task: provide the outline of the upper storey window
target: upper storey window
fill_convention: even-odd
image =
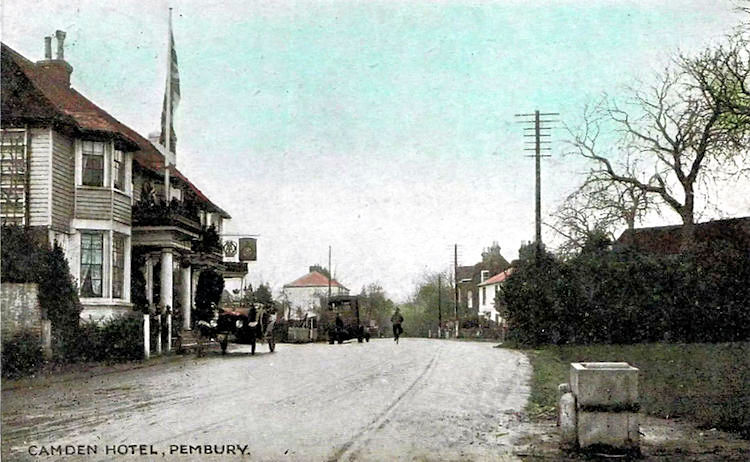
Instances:
[[[86,186],[104,186],[104,143],[91,141],[83,141],[82,146],[82,184]]]
[[[126,175],[124,157],[124,152],[115,149],[113,157],[113,184],[114,188],[121,191],[125,190]]]

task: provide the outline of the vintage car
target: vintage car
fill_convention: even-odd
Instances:
[[[364,340],[369,342],[370,338],[370,334],[369,330],[365,328],[365,324],[360,317],[360,302],[357,296],[342,295],[344,296],[334,296],[330,298],[320,320],[320,327],[328,338],[329,345],[335,342],[343,343],[343,341],[356,338],[360,343]],[[337,324],[337,313],[340,320]]]
[[[251,344],[251,354],[255,354],[257,341],[267,341],[271,353],[275,351],[275,340],[273,331],[276,315],[260,306],[248,308],[237,308],[229,310],[223,310],[219,313],[214,334],[221,346],[222,353],[226,353],[230,335],[234,337],[236,343]]]

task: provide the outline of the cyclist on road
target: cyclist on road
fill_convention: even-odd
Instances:
[[[403,333],[402,323],[404,319],[400,312],[398,307],[397,307],[391,319],[393,326],[394,341],[398,344],[400,334]]]

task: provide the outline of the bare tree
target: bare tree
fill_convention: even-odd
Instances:
[[[750,129],[747,123],[733,123],[729,109],[723,100],[717,98],[686,66],[676,66],[663,72],[657,84],[642,90],[631,90],[632,95],[623,106],[608,98],[594,107],[584,110],[583,125],[569,130],[573,152],[592,162],[589,178],[602,185],[617,185],[625,191],[632,191],[668,207],[680,215],[682,222],[682,243],[688,247],[694,240],[696,188],[709,179],[742,151],[744,139]],[[602,126],[613,125],[615,138],[604,149],[599,144]],[[649,167],[649,171],[623,168],[618,160],[624,156],[633,160],[636,164]]]

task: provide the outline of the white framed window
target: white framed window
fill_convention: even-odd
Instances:
[[[125,290],[124,286],[125,280],[125,268],[126,236],[117,232],[113,233],[112,252],[112,297],[120,299],[124,298]]]
[[[104,251],[104,231],[85,231],[81,233],[80,260],[80,277],[81,281],[80,296],[86,298],[103,297]]]
[[[486,287],[482,287],[482,304],[485,305],[486,305]]]
[[[125,162],[126,158],[125,154],[119,150],[114,150],[112,158],[112,169],[113,187],[119,191],[126,192],[126,166]]]
[[[26,132],[22,130],[3,130],[0,134],[0,217],[3,224],[9,224],[22,225],[26,224],[27,196],[27,167]]]
[[[105,143],[94,141],[82,141],[82,184],[85,186],[96,186],[100,187],[104,186],[105,147]]]

